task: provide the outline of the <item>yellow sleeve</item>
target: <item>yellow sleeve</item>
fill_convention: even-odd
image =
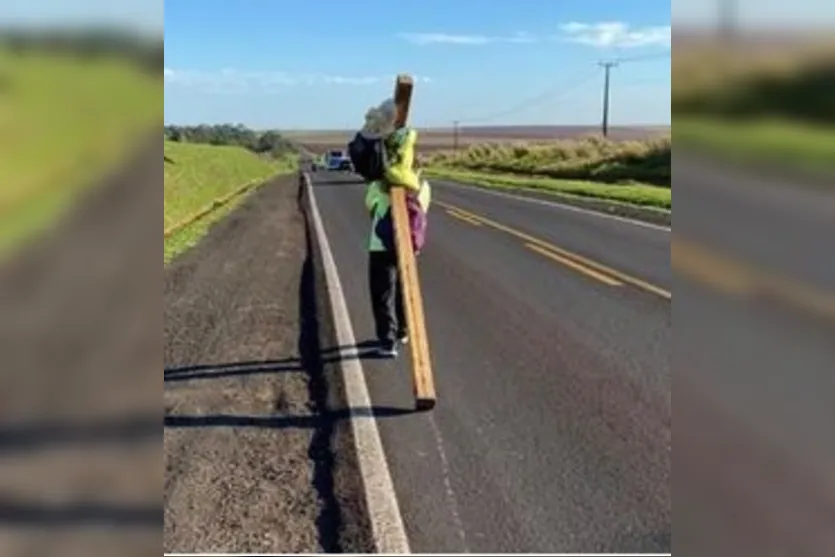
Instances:
[[[417,131],[413,129],[409,129],[403,141],[398,148],[395,159],[397,160],[385,170],[385,178],[388,183],[394,185],[400,185],[417,191],[420,187],[420,180],[417,174],[413,168],[415,156],[415,150],[417,139]]]

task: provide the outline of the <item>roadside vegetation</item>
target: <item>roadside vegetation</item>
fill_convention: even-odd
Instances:
[[[246,149],[260,155],[270,156],[281,159],[290,154],[299,152],[299,148],[293,143],[276,130],[258,131],[252,130],[241,124],[224,124],[220,125],[177,126],[173,125],[165,126],[164,130],[165,138],[173,142],[206,144],[220,146],[234,146]]]
[[[677,137],[686,145],[706,149],[720,156],[750,163],[764,162],[816,173],[835,174],[835,74],[835,47],[830,44],[768,50],[765,43],[760,48],[748,50],[702,46],[678,50],[673,62],[673,80],[672,109]]]
[[[259,184],[278,174],[295,171],[298,156],[289,151],[280,156],[260,156],[241,147],[178,142],[166,140],[164,146],[164,226],[167,230],[187,220],[193,215],[227,197],[248,184]],[[244,199],[245,194],[233,198],[226,204],[214,208],[209,214],[181,228],[164,240],[164,264],[170,262],[173,258],[194,246],[208,231],[212,224],[227,215]]]
[[[139,140],[156,125],[162,125],[163,112],[162,49],[161,44],[132,41],[119,34],[80,33],[74,34],[0,34],[0,259],[29,238],[45,230],[65,212],[85,189],[97,183],[104,174],[122,164]],[[151,69],[158,60],[160,70]]]
[[[425,162],[428,175],[492,187],[533,189],[559,195],[592,198],[663,209],[671,209],[671,158],[672,142],[670,136],[640,141],[612,141],[597,137],[536,143],[494,144],[475,145],[458,152],[441,152],[428,156]]]

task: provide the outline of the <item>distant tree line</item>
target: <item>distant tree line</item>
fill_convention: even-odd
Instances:
[[[5,48],[17,53],[24,54],[28,52],[48,52],[92,58],[103,56],[118,56],[139,64],[148,71],[162,73],[164,66],[164,43],[162,38],[153,38],[143,37],[129,31],[112,27],[65,29],[28,29],[7,27],[0,29],[0,48]]]
[[[165,138],[172,141],[216,145],[236,146],[248,149],[259,154],[266,154],[277,157],[299,152],[296,145],[276,131],[257,132],[241,124],[235,125],[223,124],[217,125],[181,126],[171,125],[165,126],[164,130]]]

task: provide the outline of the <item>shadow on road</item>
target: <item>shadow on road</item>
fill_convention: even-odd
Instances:
[[[79,448],[86,446],[106,444],[130,444],[160,438],[160,415],[137,415],[117,418],[101,418],[89,423],[47,422],[0,426],[0,456],[15,452],[17,457],[20,452],[59,448],[68,446]]]
[[[207,364],[166,368],[164,372],[164,382],[178,382],[202,379],[218,379],[232,377],[251,376],[292,372],[304,372],[308,370],[301,358],[289,358],[285,359],[214,364]],[[322,350],[316,356],[307,354],[308,360],[314,359],[322,364],[328,364],[357,359],[381,359],[375,352],[376,343],[372,341],[366,341],[350,346],[339,346]]]
[[[207,365],[199,365],[168,368],[164,369],[164,382],[186,381],[198,379],[215,379],[231,377],[247,376],[291,372],[304,370],[301,361],[297,358],[290,358],[282,360],[273,360]]]
[[[190,415],[166,415],[164,419],[164,428],[227,427],[249,427],[269,429],[298,428],[319,428],[324,420],[334,421],[348,419],[355,417],[368,417],[383,418],[403,416],[415,413],[414,409],[380,406],[368,408],[348,409],[322,414],[314,414],[302,416],[255,416],[220,414],[198,416]]]
[[[21,457],[24,453],[62,449],[78,450],[105,445],[131,445],[160,439],[160,419],[158,415],[139,415],[115,418],[100,418],[89,423],[47,422],[0,426],[0,457],[11,459]],[[15,501],[4,495],[0,500],[0,526],[71,528],[89,525],[117,527],[139,527],[158,528],[164,524],[163,511],[158,504],[135,504],[114,502],[76,501],[60,504],[30,501]]]
[[[335,439],[337,423],[355,417],[395,417],[414,413],[414,408],[377,407],[352,409],[343,408],[335,409],[329,406],[329,391],[333,388],[328,381],[328,375],[334,372],[330,366],[342,361],[361,359],[376,359],[376,341],[365,341],[349,346],[322,347],[320,343],[321,334],[319,320],[321,295],[314,266],[312,240],[307,232],[307,257],[303,265],[299,285],[299,336],[297,344],[298,358],[291,358],[169,367],[164,370],[165,384],[201,380],[219,380],[288,373],[298,373],[307,376],[309,413],[302,415],[277,414],[256,416],[215,413],[207,415],[164,415],[164,428],[247,428],[270,429],[306,429],[313,433],[307,450],[308,456],[313,466],[313,486],[319,501],[316,523],[320,547],[324,553],[339,553],[343,551],[340,535],[344,518],[337,493]]]
[[[121,445],[130,447],[143,442],[160,442],[160,418],[158,414],[150,414],[113,418],[99,418],[89,423],[47,422],[0,426],[0,457],[10,462],[28,453],[57,450],[88,450],[95,447]],[[91,525],[112,527],[159,528],[164,524],[163,509],[157,504],[148,503],[142,504],[114,501],[108,502],[80,500],[63,503],[50,503],[38,501],[16,501],[4,494],[0,496],[0,526],[67,528],[74,528]]]
[[[121,527],[147,527],[160,528],[164,523],[164,515],[162,507],[157,504],[138,505],[134,506],[91,502],[76,502],[63,505],[52,505],[4,500],[0,502],[0,525],[21,526],[77,527],[91,524]]]

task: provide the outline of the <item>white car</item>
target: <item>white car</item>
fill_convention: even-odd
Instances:
[[[347,155],[345,151],[339,150],[330,150],[325,156],[325,161],[324,168],[329,171],[346,171],[353,172],[353,166],[350,159]]]

